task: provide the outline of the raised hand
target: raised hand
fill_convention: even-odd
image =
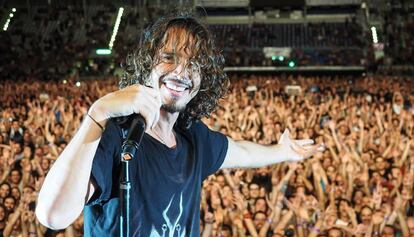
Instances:
[[[362,235],[366,233],[367,231],[368,226],[365,226],[364,224],[360,224],[358,225],[354,228],[353,235]]]
[[[244,175],[245,171],[246,170],[240,169],[236,171],[233,177],[233,180],[237,188],[238,187],[239,187],[241,181],[241,177]]]
[[[360,177],[359,178],[360,181],[365,183],[368,182],[369,178],[368,165],[366,164],[364,164],[363,171]]]
[[[380,182],[377,182],[377,185],[375,190],[373,194],[373,199],[374,207],[375,209],[379,209],[381,205],[382,199],[382,195],[381,193],[382,187]]]
[[[335,130],[336,126],[336,125],[335,121],[331,120],[327,123],[328,127],[332,130]]]
[[[224,218],[225,214],[223,209],[220,207],[221,208],[217,208],[214,213],[216,223],[221,223],[219,224],[223,223]]]
[[[209,223],[209,224],[213,223],[215,218],[214,219],[214,214],[208,211],[205,213],[204,219],[205,223]]]
[[[372,222],[374,225],[378,225],[382,223],[384,219],[383,213],[381,212],[375,212],[372,216]]]
[[[300,198],[296,198],[292,201],[294,202],[290,202],[286,199],[284,199],[285,204],[286,204],[291,211],[293,211],[297,218],[300,218],[304,220],[309,221],[310,219],[309,214],[306,209],[302,207]]]
[[[40,178],[35,178],[35,191],[38,192],[39,192],[44,181],[45,177],[38,177]]]
[[[31,164],[31,163],[28,159],[25,159],[21,160],[21,165],[24,172],[25,173],[30,173],[32,169]]]
[[[9,157],[7,160],[7,169],[11,169],[11,168],[16,161],[13,157]]]
[[[404,210],[405,202],[406,201],[402,199],[401,195],[397,192],[397,194],[394,200],[394,210],[403,212]]]
[[[235,207],[236,207],[238,211],[242,212],[247,208],[247,204],[246,201],[243,196],[240,192],[236,192],[235,194],[234,192],[233,199],[233,203]]]

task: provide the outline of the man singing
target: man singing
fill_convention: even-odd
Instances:
[[[202,182],[206,177],[222,168],[259,167],[285,161],[299,161],[313,155],[319,147],[310,140],[290,140],[288,132],[284,133],[278,145],[272,146],[264,146],[245,141],[235,141],[224,135],[210,130],[199,120],[211,113],[217,105],[219,99],[225,95],[229,84],[229,79],[223,71],[223,56],[215,49],[210,31],[193,16],[181,14],[160,19],[146,30],[136,50],[127,57],[124,75],[120,83],[120,90],[107,94],[94,102],[78,131],[49,172],[40,191],[36,214],[41,223],[53,229],[63,229],[72,223],[80,214],[85,207],[85,236],[119,236],[119,204],[120,150],[126,131],[112,118],[130,115],[134,113],[142,115],[146,119],[147,128],[135,160],[130,163],[132,184],[131,195],[131,235],[136,236],[199,236],[200,206],[200,195]]]

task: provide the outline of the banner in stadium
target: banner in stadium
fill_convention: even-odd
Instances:
[[[196,6],[201,7],[219,7],[217,8],[224,7],[222,8],[229,7],[247,7],[249,4],[249,0],[228,0],[224,1],[220,0],[196,0],[195,2]]]
[[[332,6],[349,5],[360,5],[362,1],[360,0],[306,0],[306,5],[309,6]]]
[[[265,47],[263,48],[263,52],[265,56],[265,57],[270,58],[274,56],[282,56],[286,58],[289,58],[292,50],[292,48],[288,47]]]

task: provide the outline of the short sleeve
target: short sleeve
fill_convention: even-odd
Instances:
[[[214,173],[219,170],[224,161],[225,157],[227,153],[228,145],[228,140],[226,136],[218,132],[213,131],[209,129],[206,125],[201,122],[195,122],[192,127],[193,133],[195,137],[196,144],[198,155],[201,156],[202,162],[202,180],[206,179],[210,175]]]
[[[91,174],[91,180],[95,185],[95,191],[92,197],[86,205],[91,205],[100,204],[107,201],[111,196],[113,183],[117,181],[119,171],[120,163],[120,151],[122,143],[122,134],[120,129],[113,120],[109,120],[103,133],[96,152],[93,161],[92,169]]]

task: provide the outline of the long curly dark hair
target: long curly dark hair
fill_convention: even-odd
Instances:
[[[159,62],[158,52],[165,45],[167,40],[166,33],[169,28],[183,29],[192,40],[187,39],[184,43],[185,50],[191,50],[193,63],[195,62],[200,73],[201,79],[200,89],[198,93],[187,105],[183,112],[181,112],[178,121],[182,125],[188,128],[193,120],[199,120],[204,117],[209,117],[217,106],[220,98],[224,97],[228,89],[230,82],[228,77],[223,70],[224,64],[224,58],[221,53],[215,48],[211,34],[205,25],[191,12],[175,13],[172,15],[161,18],[145,29],[138,45],[133,51],[127,55],[125,62],[123,66],[124,72],[119,84],[121,89],[127,86],[135,84],[148,85],[149,76],[152,70]]]

